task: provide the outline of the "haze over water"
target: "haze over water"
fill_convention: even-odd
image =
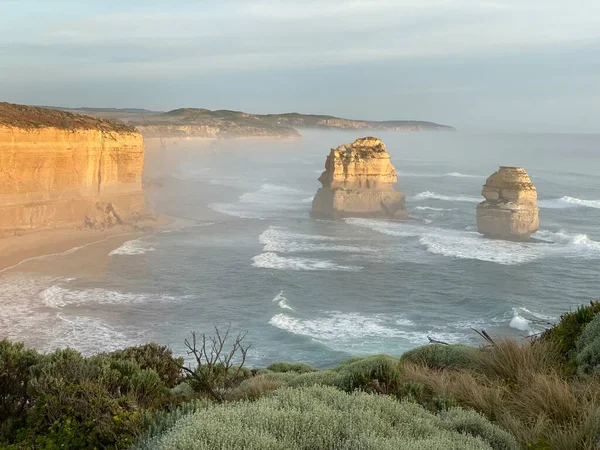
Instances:
[[[596,298],[600,258],[600,167],[597,156],[599,135],[479,135],[460,133],[376,133],[386,143],[399,177],[397,188],[406,193],[408,213],[414,220],[399,222],[377,220],[313,221],[309,216],[311,200],[320,185],[317,180],[330,148],[363,136],[365,132],[325,132],[303,131],[304,139],[296,141],[183,141],[164,150],[149,151],[145,168],[150,177],[162,178],[165,186],[148,190],[148,200],[158,213],[176,216],[174,227],[116,247],[110,240],[60,255],[32,260],[0,273],[1,335],[46,350],[69,345],[88,353],[153,341],[169,345],[178,353],[184,354],[183,341],[191,330],[210,331],[214,323],[248,335],[250,364],[257,366],[280,360],[303,360],[322,367],[352,355],[379,353],[398,354],[427,342],[427,336],[448,342],[479,343],[478,337],[469,327],[484,329],[493,335],[510,334],[526,336],[539,331],[563,312]],[[517,243],[484,239],[475,230],[475,209],[484,180],[501,165],[525,166],[538,190],[541,228],[535,236],[550,243]]]

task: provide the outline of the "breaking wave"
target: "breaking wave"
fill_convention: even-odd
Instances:
[[[311,271],[346,271],[355,272],[363,269],[359,266],[354,266],[340,265],[328,260],[294,257],[284,257],[272,252],[266,252],[252,258],[252,266],[259,268],[282,270]]]
[[[450,196],[444,195],[429,191],[426,191],[419,194],[417,194],[414,198],[415,201],[430,200],[438,200],[452,202],[472,202],[476,203],[480,202],[483,198],[477,197],[460,195],[458,196]]]
[[[446,173],[445,176],[455,177],[464,178],[485,178],[485,176],[477,175],[465,174],[457,172],[449,172],[451,173]]]
[[[141,255],[150,252],[155,251],[155,248],[148,242],[139,239],[125,242],[122,246],[110,252],[108,256],[124,256]]]
[[[278,305],[281,309],[285,309],[293,311],[295,311],[295,309],[288,304],[288,299],[284,296],[284,292],[285,291],[281,290],[278,295],[274,297],[272,301],[278,303]]]
[[[375,249],[365,248],[356,246],[339,244],[338,241],[346,241],[347,239],[332,236],[312,235],[308,235],[290,232],[287,228],[281,227],[271,226],[259,236],[259,242],[264,245],[263,251],[268,252],[278,252],[282,253],[291,252],[321,252],[325,251],[334,252],[353,252],[358,253],[366,251],[375,251]]]
[[[180,298],[174,296],[155,294],[119,292],[98,288],[79,290],[68,289],[58,284],[49,287],[40,292],[39,296],[45,306],[51,308],[61,308],[68,305],[75,306],[87,304],[118,305],[124,305],[145,303],[151,301],[157,301],[174,302]]]
[[[559,209],[575,207],[585,207],[589,208],[600,209],[600,200],[588,200],[571,197],[567,196],[562,197],[557,199],[543,200],[538,201],[539,206],[543,208],[554,209]]]

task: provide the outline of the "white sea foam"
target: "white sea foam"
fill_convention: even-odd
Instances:
[[[66,279],[50,277],[30,277],[17,274],[2,277],[3,294],[0,298],[0,327],[2,338],[23,342],[42,351],[52,351],[57,348],[69,346],[87,354],[119,348],[144,342],[139,329],[119,327],[118,331],[98,317],[71,316],[59,309],[70,301],[62,296],[66,290],[62,291],[54,286],[60,286],[63,282],[68,283]]]
[[[479,197],[460,195],[456,196],[452,196],[444,195],[429,191],[426,191],[416,195],[414,198],[415,201],[430,200],[438,200],[452,202],[470,202],[477,203],[483,200]]]
[[[485,178],[485,176],[468,174],[465,174],[457,172],[449,172],[451,173],[446,173],[445,176],[455,177],[464,178]]]
[[[443,256],[461,259],[471,259],[507,265],[513,265],[524,264],[545,257],[556,257],[600,259],[600,242],[592,240],[586,235],[580,234],[570,234],[563,231],[556,232],[540,231],[533,237],[555,243],[544,243],[518,242],[488,239],[474,231],[446,229],[408,223],[365,219],[345,219],[348,224],[365,228],[394,237],[418,238],[418,242],[430,253]]]
[[[120,292],[97,288],[80,290],[74,289],[68,289],[60,284],[56,284],[49,287],[40,292],[39,296],[45,306],[51,308],[61,308],[70,305],[74,306],[88,304],[116,305],[145,303],[151,301],[157,301],[174,302],[178,300],[178,297],[167,295],[139,293]]]
[[[530,329],[529,327],[530,323],[528,320],[523,317],[519,315],[515,315],[512,319],[509,324],[510,327],[521,331],[529,331]]]
[[[456,209],[454,208],[441,208],[425,206],[418,206],[414,207],[414,210],[421,211],[432,211],[437,212],[452,211],[456,211]]]
[[[372,230],[387,235],[399,237],[419,237],[423,232],[423,228],[412,224],[400,222],[393,222],[382,220],[355,218],[348,218],[344,221],[351,225]]]
[[[278,305],[281,309],[285,309],[293,311],[295,311],[295,309],[288,304],[288,299],[284,296],[284,292],[285,291],[281,290],[278,295],[274,297],[272,301],[278,303]]]
[[[308,211],[310,202],[307,197],[311,193],[288,187],[270,183],[265,183],[256,190],[242,194],[239,198],[237,203],[217,203],[209,204],[208,207],[218,212],[237,217],[248,219],[264,219],[276,216],[277,214],[284,213]]]
[[[362,270],[361,266],[354,266],[340,265],[328,260],[294,257],[284,257],[272,252],[265,252],[252,258],[252,266],[262,268],[281,270],[314,271],[351,271],[353,272]]]
[[[398,340],[400,344],[421,345],[428,342],[428,335],[434,336],[438,339],[450,342],[460,342],[467,338],[466,334],[443,329],[416,330],[414,323],[402,315],[347,313],[336,311],[323,311],[318,318],[311,319],[296,317],[290,314],[282,313],[273,316],[269,322],[272,326],[296,335],[308,337],[320,342],[332,349],[346,351],[351,350],[357,352],[371,353],[389,340]]]
[[[126,241],[122,246],[110,252],[108,256],[125,256],[140,255],[145,254],[149,252],[156,251],[152,244],[148,242],[141,239]]]
[[[259,236],[259,242],[264,244],[263,252],[278,252],[282,253],[293,252],[320,252],[324,251],[337,252],[353,252],[358,253],[368,251],[374,252],[376,249],[364,248],[348,245],[341,245],[334,242],[345,239],[342,238],[318,235],[308,235],[290,232],[287,228],[271,226]]]
[[[557,199],[541,200],[537,202],[541,208],[556,209],[560,209],[574,207],[585,207],[589,208],[600,209],[600,200],[589,200],[576,198],[568,196],[564,196]]]

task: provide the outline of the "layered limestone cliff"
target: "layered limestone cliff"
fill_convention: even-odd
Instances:
[[[482,194],[486,199],[477,206],[477,226],[479,232],[489,237],[495,238],[517,240],[528,240],[532,234],[539,229],[539,220],[537,198],[537,192],[524,168],[516,167],[508,167],[502,166],[499,170],[490,176],[483,187]]]
[[[0,103],[0,230],[7,230],[87,226],[93,228],[101,228],[127,222],[144,211],[144,198],[141,185],[144,151],[142,136],[132,128],[119,123],[52,110]]]
[[[393,186],[397,179],[397,175],[384,143],[379,138],[367,137],[357,140],[351,144],[342,145],[332,150],[327,158],[324,171],[319,179],[323,186],[318,191],[313,201],[311,216],[316,218],[372,217],[406,218],[405,197],[401,192],[394,190]]]

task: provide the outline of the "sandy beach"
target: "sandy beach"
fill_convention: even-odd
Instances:
[[[168,217],[159,217],[154,220],[145,221],[132,225],[126,225],[100,230],[92,230],[83,228],[67,229],[53,229],[24,232],[17,235],[0,238],[0,272],[30,259],[63,253],[110,239],[114,244],[115,248],[121,245],[128,240],[140,237],[157,229],[167,228],[172,222]]]

